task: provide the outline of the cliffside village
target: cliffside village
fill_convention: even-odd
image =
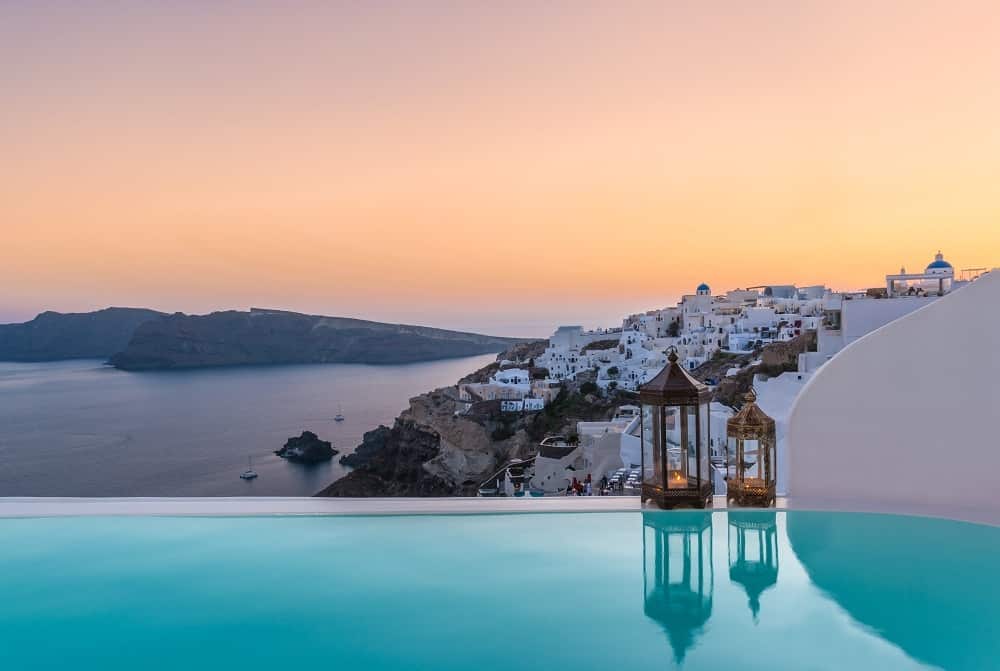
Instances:
[[[459,385],[459,397],[468,412],[475,402],[499,400],[503,413],[539,412],[558,395],[563,383],[585,375],[601,389],[637,390],[666,366],[668,351],[675,351],[684,368],[692,371],[715,358],[731,358],[747,367],[760,363],[751,356],[770,343],[790,341],[808,332],[816,332],[816,349],[798,354],[797,370],[770,377],[757,375],[753,381],[758,406],[775,420],[777,429],[778,491],[784,491],[787,476],[784,437],[788,416],[796,396],[815,371],[848,344],[966,284],[939,252],[922,272],[886,274],[884,286],[853,292],[835,292],[823,286],[768,285],[731,290],[716,296],[704,282],[674,306],[626,316],[619,327],[593,330],[561,325],[549,339],[543,353],[532,361],[504,361],[490,380]],[[538,496],[570,492],[574,473],[608,484],[598,490],[622,490],[638,484],[641,447],[638,408],[624,405],[614,419],[606,422],[579,422],[572,444],[563,437],[551,437],[541,444],[538,456],[524,473],[517,463],[513,474],[502,469],[493,483],[484,483],[483,495],[508,495],[525,489]],[[723,489],[726,425],[734,409],[714,401],[710,408],[712,462],[719,465],[717,491]],[[743,367],[736,365],[724,370],[723,376],[737,376]],[[711,387],[721,380],[705,379]]]

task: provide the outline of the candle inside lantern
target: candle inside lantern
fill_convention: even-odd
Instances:
[[[681,488],[687,487],[687,479],[680,470],[672,470],[668,472],[667,485],[668,489]]]

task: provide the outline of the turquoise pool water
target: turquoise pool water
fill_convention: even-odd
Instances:
[[[0,668],[5,670],[234,669],[460,670],[721,669],[735,665],[743,669],[996,669],[1000,646],[995,630],[1000,618],[1000,528],[900,516],[800,512],[776,513],[657,513],[367,517],[182,518],[76,518],[0,520]]]

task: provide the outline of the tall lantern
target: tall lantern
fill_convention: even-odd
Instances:
[[[644,614],[662,627],[667,635],[677,666],[681,666],[687,653],[691,649],[710,618],[713,604],[714,576],[712,550],[712,515],[709,511],[662,512],[643,512]]]
[[[727,442],[729,469],[727,483],[727,500],[741,506],[769,507],[775,504],[776,440],[775,421],[763,412],[756,403],[756,396],[752,389],[745,396],[746,401],[738,413],[727,421]]]
[[[665,509],[681,506],[703,508],[709,503],[713,492],[709,459],[710,432],[709,409],[711,394],[707,386],[691,377],[678,362],[676,350],[672,348],[669,353],[667,366],[649,382],[640,387],[639,394],[642,407],[641,433],[642,451],[642,473],[641,502],[652,500]]]
[[[772,511],[728,511],[728,524],[729,580],[742,586],[747,594],[749,607],[756,622],[760,611],[760,597],[762,593],[777,583],[779,565],[777,536],[776,513]]]

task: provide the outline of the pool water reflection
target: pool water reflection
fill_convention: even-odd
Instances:
[[[5,670],[84,668],[103,669],[289,669],[327,667],[364,670],[689,669],[988,669],[1000,652],[993,628],[998,620],[1000,529],[963,523],[883,515],[764,511],[690,512],[370,517],[155,518],[0,519],[0,642]]]

